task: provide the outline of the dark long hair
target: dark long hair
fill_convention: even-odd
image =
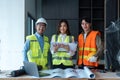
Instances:
[[[61,32],[60,31],[61,23],[64,22],[67,26],[66,34],[69,35],[71,35],[69,28],[69,25],[67,20],[66,19],[62,19],[62,21],[61,19],[58,25],[57,32],[58,36]]]

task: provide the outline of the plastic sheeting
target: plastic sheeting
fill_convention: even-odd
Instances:
[[[114,70],[114,71],[119,69],[120,67],[118,60],[118,54],[120,57],[120,20],[115,21],[117,22],[111,22],[111,25],[107,28],[105,29],[106,33],[106,45],[105,60],[106,63],[105,64],[106,66],[104,67],[108,70]]]

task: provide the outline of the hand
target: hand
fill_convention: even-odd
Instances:
[[[42,70],[42,66],[41,65],[37,65],[38,70]]]
[[[63,48],[67,50],[68,52],[70,50],[69,45],[59,44],[59,48]]]
[[[92,62],[96,62],[97,61],[97,57],[93,56],[89,58],[89,61]]]
[[[57,52],[59,47],[59,45],[55,44],[54,46],[53,44],[54,52]]]
[[[70,50],[70,49],[69,45],[64,45],[64,47],[62,47],[68,51]]]
[[[64,48],[65,45],[63,44],[59,44],[59,48]]]

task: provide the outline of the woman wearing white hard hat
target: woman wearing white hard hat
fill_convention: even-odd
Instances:
[[[45,19],[44,18],[40,18],[36,21],[35,30],[36,28],[36,33],[32,35],[27,36],[26,39],[26,40],[23,52],[24,52],[24,61],[35,62],[38,66],[40,69],[47,69],[48,67],[47,68],[48,60],[47,58],[49,49],[49,44],[48,37],[43,34],[46,29],[47,23]]]

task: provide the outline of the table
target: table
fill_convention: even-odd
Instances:
[[[10,73],[10,71],[2,71],[0,74],[0,80],[120,80],[120,77],[115,74],[117,73],[113,72],[107,72],[105,73],[95,72],[96,78],[94,79],[89,79],[75,78],[38,78],[31,76],[27,75],[23,75],[18,77],[8,77],[5,75]]]

